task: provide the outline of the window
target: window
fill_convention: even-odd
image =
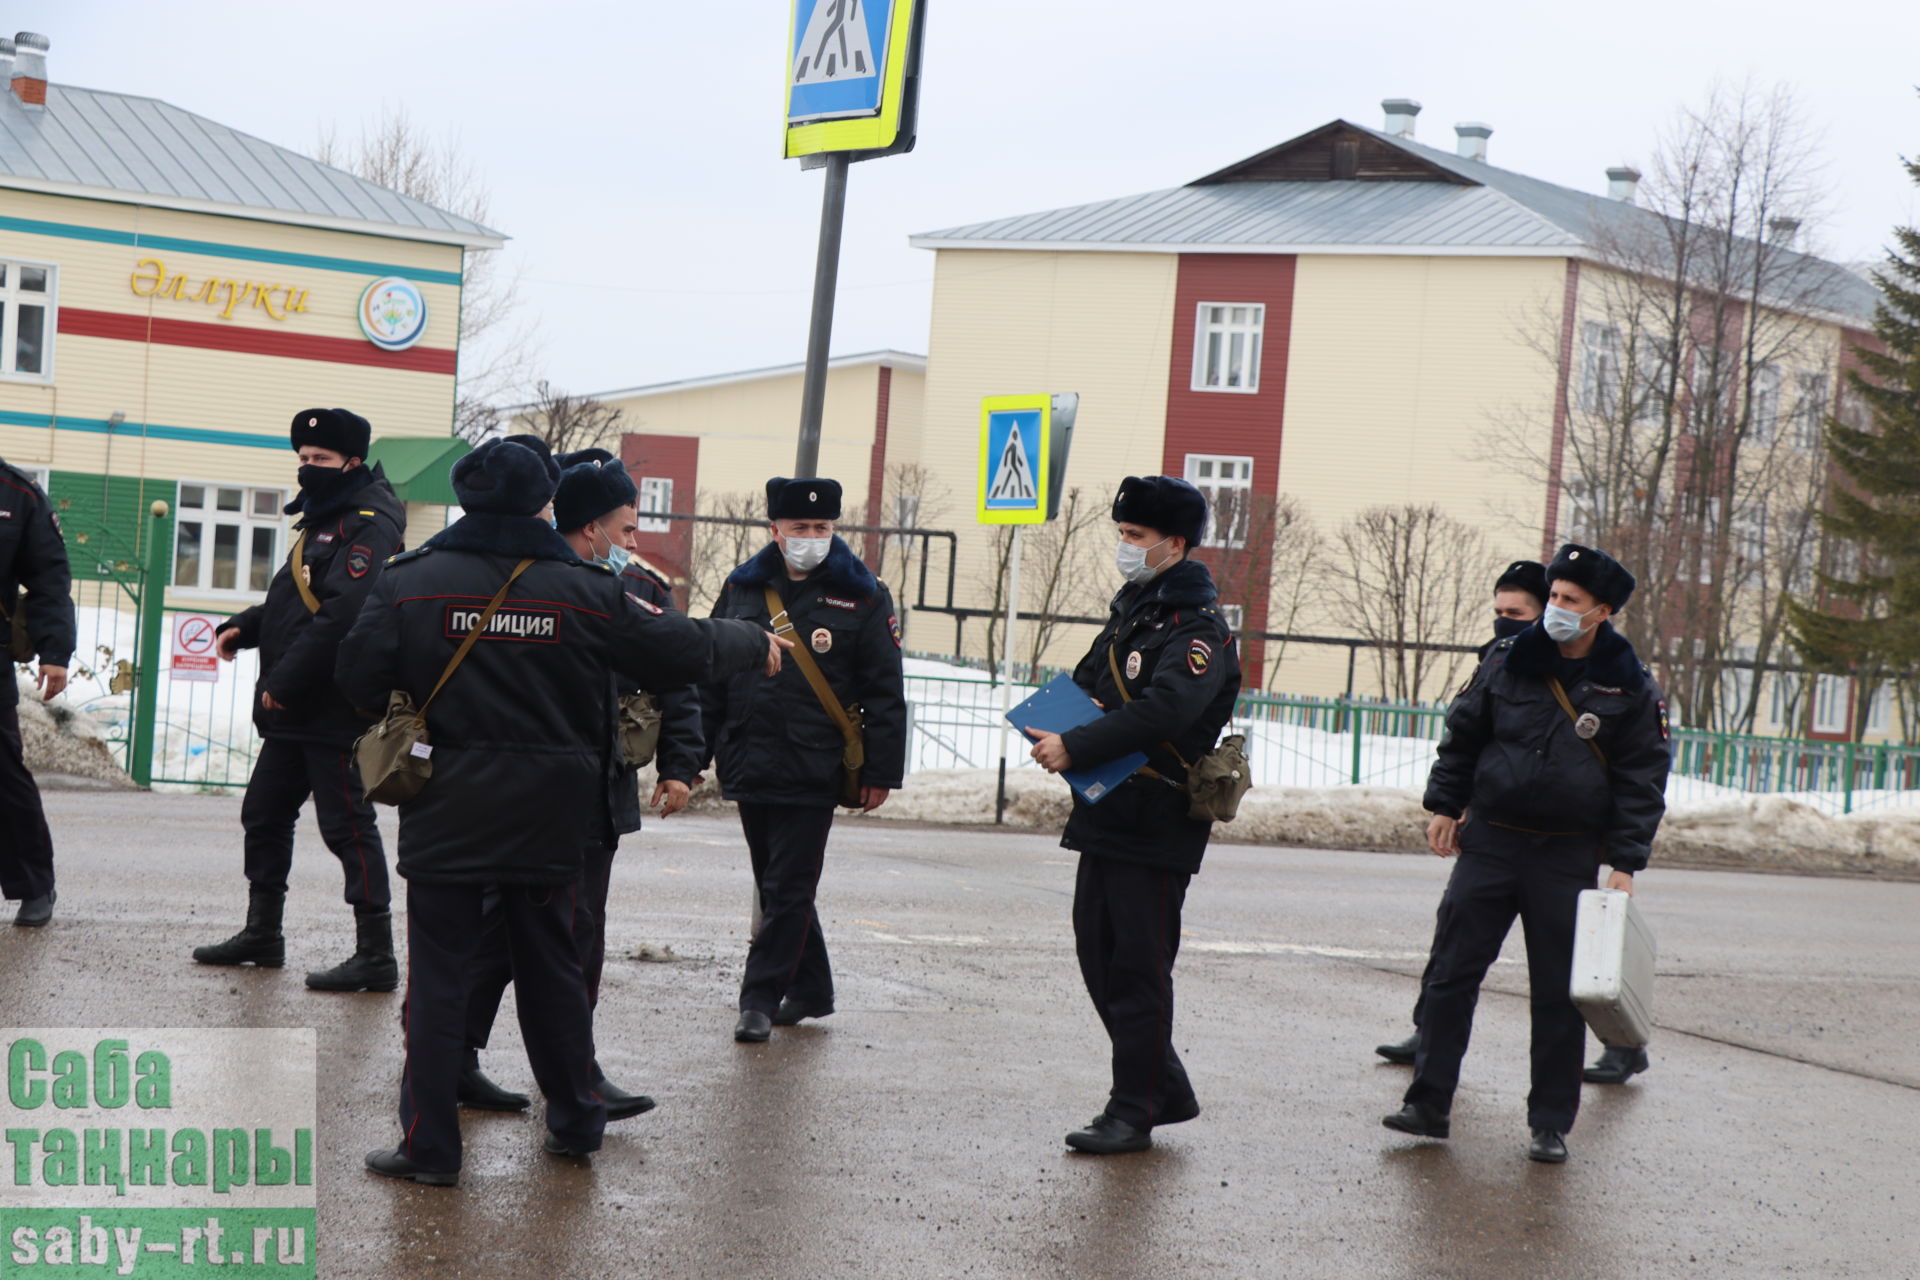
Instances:
[[[667,532],[671,523],[663,517],[672,510],[673,481],[669,478],[643,477],[638,482],[639,498],[637,529],[641,532]]]
[[[1778,368],[1770,364],[1762,364],[1754,369],[1750,391],[1750,438],[1759,443],[1770,443],[1775,437],[1780,419],[1782,377]]]
[[[52,342],[56,325],[55,270],[54,266],[0,259],[0,376],[47,381],[52,376]]]
[[[1812,730],[1821,734],[1837,734],[1846,732],[1848,725],[1848,700],[1849,682],[1847,677],[1838,675],[1821,675],[1816,677]]]
[[[1185,460],[1185,478],[1208,496],[1211,518],[1207,541],[1211,545],[1238,548],[1245,546],[1252,493],[1252,458],[1188,454]]]
[[[1799,673],[1782,671],[1774,673],[1771,678],[1770,723],[1777,728],[1790,729],[1795,722],[1805,684],[1805,677]]]
[[[1889,732],[1891,717],[1891,687],[1883,682],[1875,690],[1868,704],[1866,722],[1864,727],[1865,733],[1873,735],[1885,735]]]
[[[176,516],[173,585],[185,589],[217,593],[264,594],[284,555],[282,506],[286,498],[282,490],[183,481],[179,486]]]
[[[1823,437],[1827,412],[1828,380],[1824,373],[1803,373],[1796,377],[1796,399],[1793,412],[1793,436],[1796,447],[1805,452],[1812,453],[1819,450]]]
[[[1583,354],[1578,408],[1586,412],[1602,416],[1611,416],[1615,409],[1620,378],[1620,330],[1611,326],[1588,321],[1583,327]]]
[[[1257,393],[1264,322],[1264,305],[1200,303],[1196,328],[1194,369],[1192,387],[1195,391]]]
[[[1239,604],[1223,604],[1219,606],[1221,615],[1233,634],[1238,635],[1242,630],[1244,623],[1244,606]]]
[[[1672,342],[1641,335],[1636,342],[1635,359],[1638,386],[1633,418],[1635,425],[1657,425],[1665,420],[1670,394],[1669,380],[1672,363]]]

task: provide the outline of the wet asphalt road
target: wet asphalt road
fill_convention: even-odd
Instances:
[[[63,897],[47,931],[0,929],[0,1025],[314,1027],[320,1038],[320,1258],[323,1277],[590,1276],[1394,1277],[1920,1276],[1920,884],[1676,871],[1644,874],[1640,900],[1662,945],[1653,1071],[1625,1087],[1589,1087],[1564,1168],[1525,1160],[1526,980],[1516,934],[1483,999],[1449,1143],[1421,1143],[1381,1129],[1409,1075],[1372,1057],[1374,1043],[1403,1036],[1446,866],[1431,858],[1216,846],[1189,894],[1175,1035],[1205,1107],[1198,1121],[1161,1131],[1152,1153],[1106,1160],[1068,1155],[1059,1137],[1101,1109],[1107,1081],[1104,1037],[1077,981],[1068,922],[1073,866],[1052,838],[841,822],[831,849],[820,907],[839,982],[839,1014],[749,1048],[730,1039],[749,888],[745,853],[732,817],[677,818],[628,841],[617,864],[599,1038],[611,1077],[661,1099],[656,1113],[615,1125],[589,1168],[543,1155],[536,1118],[467,1114],[463,1186],[439,1191],[366,1175],[362,1154],[394,1142],[398,996],[309,994],[299,978],[352,948],[336,863],[303,822],[284,971],[215,970],[190,963],[189,947],[230,934],[244,910],[237,801],[228,797],[50,794]],[[531,1086],[509,1013],[486,1063],[502,1084]],[[642,946],[672,948],[672,962],[615,959]]]

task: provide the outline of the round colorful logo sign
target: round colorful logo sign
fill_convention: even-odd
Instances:
[[[391,351],[404,350],[416,344],[424,335],[428,320],[428,307],[423,294],[415,284],[403,278],[388,277],[374,281],[364,291],[359,304],[359,324],[368,340],[380,348]]]

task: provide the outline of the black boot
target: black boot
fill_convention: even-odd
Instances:
[[[198,963],[216,965],[241,965],[250,963],[262,967],[282,967],[284,963],[284,939],[282,933],[282,920],[285,892],[250,886],[248,913],[244,929],[225,941],[195,948],[192,955]]]
[[[1379,1057],[1397,1065],[1413,1065],[1421,1040],[1421,1033],[1417,1028],[1412,1035],[1402,1042],[1378,1045],[1374,1051]]]
[[[1650,1063],[1645,1048],[1607,1047],[1601,1057],[1583,1071],[1583,1079],[1588,1083],[1611,1084],[1623,1084],[1633,1075],[1648,1070]]]
[[[305,984],[313,990],[355,992],[359,991],[390,992],[398,988],[399,975],[391,937],[391,913],[383,910],[375,914],[356,914],[357,947],[353,956],[330,969],[308,973]]]

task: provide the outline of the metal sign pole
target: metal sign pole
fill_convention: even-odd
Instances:
[[[1006,633],[1003,641],[1001,699],[1002,744],[995,815],[995,824],[1003,824],[1006,805],[1006,781],[1009,756],[1008,737],[1018,735],[1025,743],[1025,735],[1016,730],[1007,718],[1013,707],[1014,644],[1018,615],[1022,525],[1011,525],[1008,575]]]
[[[839,262],[842,243],[850,156],[845,152],[833,152],[825,155],[825,185],[803,390],[803,400],[795,476],[812,477],[818,474],[818,461]]]

